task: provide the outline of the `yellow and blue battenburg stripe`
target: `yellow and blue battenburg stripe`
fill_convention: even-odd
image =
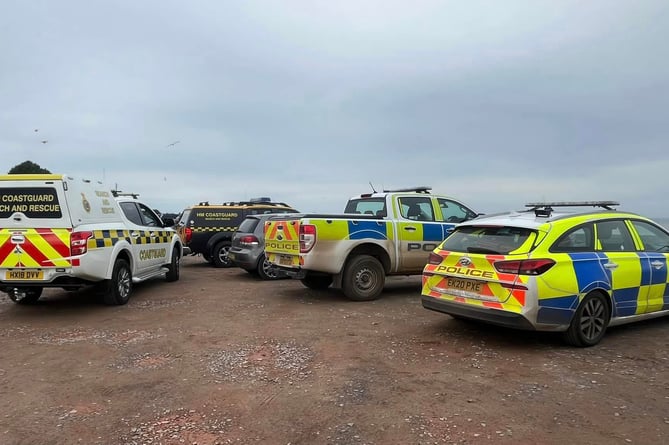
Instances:
[[[393,223],[388,221],[370,220],[350,220],[344,221],[347,232],[341,231],[342,240],[348,232],[348,239],[356,240],[365,239],[391,240],[395,238],[393,230]],[[422,222],[418,224],[405,222],[404,225],[410,224],[416,228],[415,236],[416,240],[439,242],[443,241],[448,235],[454,224],[450,223],[440,223]]]
[[[583,296],[594,289],[601,289],[610,293],[613,304],[612,317],[621,317],[669,309],[669,292],[667,268],[667,258],[663,253],[647,252],[627,252],[623,253],[571,253],[567,254],[571,259],[572,274],[557,270],[546,272],[551,276],[537,278],[538,307],[537,323],[562,324],[569,323]],[[561,279],[564,284],[575,279],[575,293],[555,297],[556,290],[539,284],[547,278],[555,283],[555,273],[550,272],[558,272],[562,274]],[[627,257],[622,260],[626,263],[622,274],[616,276],[616,271],[604,267],[609,262],[621,262],[620,255]],[[542,298],[542,295],[550,294],[551,298]]]

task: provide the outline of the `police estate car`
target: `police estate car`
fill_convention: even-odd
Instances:
[[[425,308],[463,318],[469,318],[514,328],[564,332],[565,341],[576,346],[591,346],[597,344],[610,326],[669,314],[669,295],[667,265],[669,254],[669,234],[663,227],[640,215],[612,210],[618,203],[607,201],[575,202],[532,203],[527,211],[484,216],[461,224],[433,251],[423,272],[422,304]],[[599,207],[604,210],[566,212],[561,209],[575,206]]]

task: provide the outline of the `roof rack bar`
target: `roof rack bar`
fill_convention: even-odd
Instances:
[[[125,196],[130,196],[136,199],[139,197],[139,193],[126,193],[119,190],[111,190],[112,194],[114,197]]]
[[[213,204],[208,201],[202,201],[197,204],[199,206],[213,206],[211,207],[220,206],[251,206],[268,207],[279,206],[286,207],[290,207],[289,205],[283,202],[249,201],[230,202],[214,203]]]

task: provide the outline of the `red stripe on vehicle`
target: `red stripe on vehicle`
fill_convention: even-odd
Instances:
[[[70,247],[66,244],[50,229],[36,229],[37,233],[41,235],[48,243],[50,245],[63,257],[70,257]]]
[[[35,246],[27,238],[25,243],[21,245],[22,250],[38,263],[40,267],[51,267],[55,266],[52,261],[48,258]]]

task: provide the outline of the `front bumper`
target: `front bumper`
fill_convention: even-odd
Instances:
[[[521,314],[490,308],[471,306],[444,300],[438,298],[422,295],[421,301],[424,308],[445,314],[478,320],[488,323],[505,327],[524,330],[536,330],[535,326]]]

